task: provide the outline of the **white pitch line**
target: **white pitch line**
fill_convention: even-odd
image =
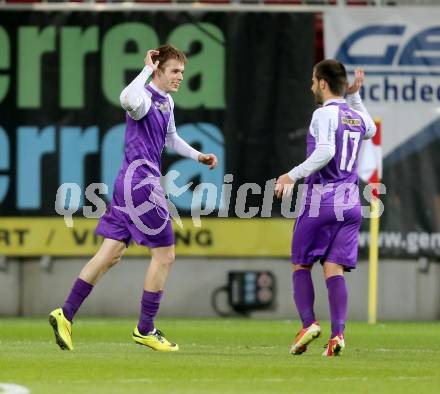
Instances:
[[[252,382],[265,383],[277,383],[290,382],[294,381],[296,382],[300,381],[302,382],[305,380],[302,378],[295,378],[291,377],[287,379],[283,378],[264,378],[242,379],[234,379],[235,383],[239,382],[246,383]],[[176,380],[169,378],[163,379],[164,378],[157,379],[140,378],[136,379],[123,379],[115,381],[118,383],[147,383],[172,382]],[[211,383],[220,382],[224,380],[221,378],[195,378],[191,379],[185,379],[186,382],[195,383]]]
[[[427,349],[397,349],[383,348],[380,348],[376,349],[363,349],[363,351],[380,352],[395,352],[414,353],[429,353],[433,354],[440,353],[440,348],[439,350]]]
[[[364,377],[342,377],[324,378],[317,378],[318,380],[329,381],[367,381],[368,379],[368,377]]]
[[[329,381],[359,381],[376,380],[375,378],[361,377],[336,377],[332,378],[317,378],[318,380]],[[410,380],[414,381],[423,380],[429,380],[435,378],[432,376],[423,376],[419,377],[409,376],[399,376],[395,377],[387,377],[388,380]]]
[[[153,379],[145,378],[139,378],[135,379],[125,379],[117,380],[118,383],[153,383],[155,382]],[[169,380],[171,379],[157,379],[156,382]]]
[[[0,393],[3,394],[28,394],[31,392],[28,388],[14,384],[10,383],[0,383]]]
[[[422,376],[418,377],[410,376],[398,376],[396,377],[392,377],[387,379],[394,380],[412,380],[416,381],[421,380],[429,380],[435,377],[431,376]]]

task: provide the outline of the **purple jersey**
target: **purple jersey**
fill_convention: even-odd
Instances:
[[[167,129],[171,114],[171,104],[168,98],[163,96],[148,85],[146,88],[151,96],[151,106],[146,116],[139,120],[133,120],[127,113],[126,116],[125,153],[124,158],[119,175],[124,175],[130,163],[140,159],[145,159],[152,164],[151,166],[145,165],[139,166],[135,175],[136,179],[152,175],[156,177],[161,177],[161,155],[165,144],[165,140]]]
[[[309,157],[316,148],[316,144],[324,141],[334,146],[335,150],[334,156],[324,167],[305,178],[304,182],[307,186],[306,191],[306,205],[336,205],[347,204],[348,197],[353,204],[359,204],[358,181],[358,157],[362,141],[365,137],[367,126],[366,116],[361,112],[351,109],[344,100],[334,100],[329,102],[314,112],[310,128],[307,137],[307,157]]]
[[[172,111],[170,100],[167,96],[163,96],[149,85],[145,88],[152,102],[146,114],[138,120],[134,120],[127,112],[126,117],[125,153],[122,165],[115,182],[112,202],[107,207],[107,211],[101,218],[95,232],[107,238],[123,241],[128,245],[133,240],[138,244],[150,247],[163,247],[173,245],[174,239],[170,216],[168,210],[164,192],[159,182],[161,174],[161,156],[165,141]],[[132,205],[136,207],[145,206],[145,212],[140,215],[133,208],[126,209]],[[134,174],[130,171],[134,163]],[[128,190],[126,183],[128,179],[129,183]],[[127,198],[132,199],[129,205]],[[141,160],[137,166],[136,160]]]
[[[303,200],[306,204],[303,211],[296,221],[292,243],[292,263],[302,265],[310,265],[317,261],[323,262],[328,261],[342,265],[348,270],[356,267],[357,257],[357,243],[358,233],[361,222],[361,210],[359,198],[357,169],[358,165],[358,157],[362,140],[371,137],[375,131],[374,123],[366,112],[350,108],[343,99],[328,100],[324,106],[314,112],[310,128],[307,137],[307,158],[311,157],[318,145],[323,146],[329,151],[334,152],[333,157],[321,168],[310,173],[304,181],[306,187],[303,196]],[[296,167],[302,171],[307,167],[303,165]]]

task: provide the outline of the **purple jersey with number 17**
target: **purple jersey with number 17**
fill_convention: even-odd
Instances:
[[[306,187],[303,194],[304,210],[295,222],[294,234],[292,244],[292,263],[300,265],[311,265],[317,261],[323,262],[327,261],[343,265],[347,271],[356,267],[358,234],[361,221],[361,211],[359,199],[357,165],[362,140],[371,137],[375,130],[374,124],[368,114],[351,108],[347,104],[344,99],[334,99],[326,102],[323,106],[314,112],[310,128],[307,137],[307,157],[311,155],[318,144],[334,147],[334,156],[324,167],[308,176],[304,181]]]
[[[305,204],[308,205],[335,206],[347,203],[345,196],[350,195],[351,204],[359,204],[358,181],[358,158],[362,141],[365,137],[368,121],[365,114],[350,108],[345,101],[336,99],[325,103],[325,105],[314,112],[310,128],[307,137],[307,158],[311,155],[320,139],[324,138],[331,144],[335,145],[335,155],[324,167],[305,178],[304,182],[307,186]],[[325,128],[325,133],[319,132],[318,128]]]

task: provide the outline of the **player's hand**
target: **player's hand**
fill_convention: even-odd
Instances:
[[[155,50],[148,50],[146,56],[144,59],[144,65],[147,66],[148,64],[153,71],[153,72],[157,70],[159,63],[158,59],[157,61],[153,63],[152,58],[154,56],[155,56],[159,55],[159,51]]]
[[[292,195],[293,189],[295,182],[286,174],[280,175],[276,182],[274,193],[277,198],[288,197]]]
[[[208,165],[211,170],[215,168],[216,167],[218,162],[217,158],[215,154],[200,154],[198,157],[198,161],[203,164]]]
[[[364,81],[364,70],[361,68],[355,68],[354,80],[352,84],[348,86],[347,91],[347,95],[350,95],[358,92],[360,89]]]

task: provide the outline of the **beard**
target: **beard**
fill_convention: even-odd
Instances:
[[[321,91],[319,89],[315,94],[314,92],[314,97],[315,101],[318,105],[322,105],[323,104],[323,100]]]

